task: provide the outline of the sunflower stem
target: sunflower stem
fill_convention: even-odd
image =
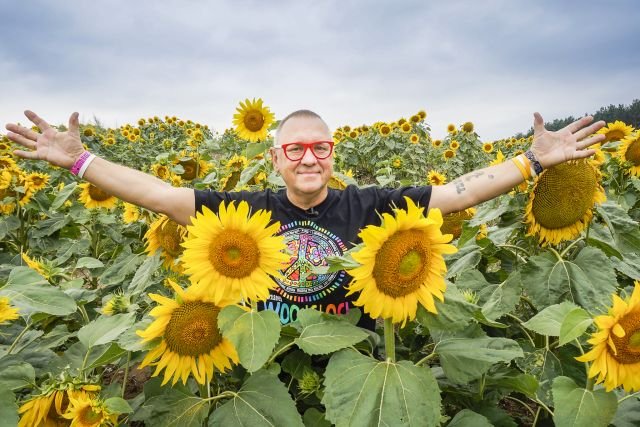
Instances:
[[[589,391],[593,391],[595,383],[595,377],[593,377],[587,379],[586,388]]]
[[[585,239],[583,238],[578,238],[570,244],[560,253],[560,257],[564,258],[564,257],[569,250],[576,244]]]
[[[396,362],[395,345],[395,336],[394,325],[391,318],[386,318],[384,321],[384,326],[385,348],[385,352],[387,360],[391,360],[392,362]]]
[[[129,366],[131,358],[131,353],[129,350],[127,353],[127,359],[123,376],[122,388],[121,393],[121,397],[124,399],[127,380],[128,378]]]
[[[536,415],[537,416],[536,414],[530,406],[523,401],[514,397],[510,396],[505,396],[505,398],[516,402],[519,403],[527,409],[535,419]],[[534,424],[531,425],[535,425],[535,422]]]
[[[618,404],[619,404],[626,400],[635,396],[636,396],[640,395],[640,391],[630,394],[627,395],[618,400]]]
[[[30,328],[32,325],[31,323],[27,323],[23,330],[20,333],[13,342],[11,346],[8,350],[6,354],[8,355],[12,353],[16,346],[19,341]]]

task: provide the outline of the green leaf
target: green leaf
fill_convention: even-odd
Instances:
[[[615,393],[611,392],[607,392],[603,389],[592,391],[587,390],[577,386],[573,380],[567,377],[557,377],[553,383],[553,396],[555,409],[553,419],[557,427],[572,426],[606,427],[612,420],[616,412],[618,403]]]
[[[132,416],[132,420],[137,421],[144,421],[146,425],[161,427],[201,427],[203,424],[209,412],[209,405],[207,401],[174,387],[165,387],[162,395],[155,396],[148,399],[138,411]],[[144,417],[142,419],[138,418],[138,413]]]
[[[119,314],[111,316],[102,316],[92,321],[88,324],[84,326],[78,331],[77,336],[79,340],[85,347],[89,348],[98,345],[109,343],[115,340],[126,330],[131,326],[135,318],[135,313],[127,313],[125,314]]]
[[[96,346],[92,347],[91,351],[86,368],[91,369],[97,367],[104,366],[108,364],[116,361],[128,352],[114,343],[110,345],[106,345]]]
[[[437,314],[429,312],[419,304],[417,312],[417,321],[429,329],[437,329],[451,331],[461,330],[467,326],[474,318],[474,314],[481,311],[479,306],[467,302],[455,285],[448,285],[444,295],[444,303],[436,299],[435,303]]]
[[[328,421],[326,420],[324,414],[315,408],[312,407],[306,410],[303,416],[304,427],[330,427],[333,425]]]
[[[265,426],[271,427],[278,426],[294,427],[303,425],[301,417],[297,410],[295,405],[284,384],[278,379],[276,375],[268,371],[262,370],[251,375],[233,397],[215,410],[209,420],[209,426],[241,427],[246,426],[256,427]]]
[[[280,321],[277,313],[271,310],[264,310],[259,312],[252,311],[243,313],[232,322],[225,322],[221,327],[223,335],[233,343],[238,354],[241,364],[250,372],[254,372],[261,368],[271,355],[276,344],[280,336]]]
[[[474,244],[471,244],[462,248],[456,253],[447,257],[448,270],[445,278],[451,278],[466,270],[468,270],[476,268],[482,257],[482,248]]]
[[[562,323],[568,313],[577,308],[577,306],[571,302],[567,301],[550,306],[541,311],[522,325],[527,328],[542,335],[551,336],[559,336]]]
[[[5,389],[16,390],[35,383],[35,370],[31,365],[18,359],[15,359],[11,357],[6,357],[1,359],[0,360],[0,390]]]
[[[640,280],[640,255],[635,253],[625,253],[622,260],[614,257],[611,258],[611,260],[615,269],[629,277],[635,280]]]
[[[118,341],[118,345],[123,349],[134,352],[137,351],[147,351],[155,347],[154,340],[143,342],[141,337],[137,335],[136,330],[144,330],[152,323],[151,319],[147,318],[134,324],[119,336]]]
[[[581,336],[589,327],[593,322],[592,318],[583,308],[575,308],[566,315],[561,325],[559,339],[559,345],[563,345]]]
[[[136,295],[146,290],[152,283],[152,277],[159,269],[162,262],[159,255],[155,254],[154,256],[146,258],[140,267],[139,267],[127,288],[127,292],[131,293],[132,295]]]
[[[17,217],[13,216],[4,216],[0,218],[0,240],[4,240],[7,235],[12,231],[16,230],[20,228],[21,222]]]
[[[127,401],[119,397],[112,397],[105,400],[104,403],[107,409],[112,413],[119,414],[123,414],[130,413],[133,411],[131,407],[127,402]]]
[[[488,374],[485,378],[485,385],[488,386],[505,389],[509,393],[514,391],[525,394],[529,397],[534,398],[539,385],[537,380],[533,375],[521,373],[521,372],[515,369],[506,370]]]
[[[269,144],[266,142],[259,142],[257,143],[251,143],[247,144],[246,149],[246,155],[247,159],[252,159],[258,155],[259,154],[263,153],[269,148]]]
[[[351,350],[342,350],[331,357],[325,373],[325,390],[322,402],[326,408],[326,418],[337,426],[419,426],[440,424],[440,397],[438,385],[429,368],[416,366],[407,360],[395,363],[388,361],[381,362]]]
[[[305,353],[299,350],[295,350],[285,356],[281,364],[282,370],[290,374],[294,378],[300,380],[306,370],[307,371],[312,370],[311,363],[311,357]]]
[[[517,342],[504,338],[484,337],[486,338],[446,338],[436,344],[434,351],[439,355],[442,367],[447,377],[452,381],[458,383],[467,383],[487,372],[493,364],[500,362],[508,362],[518,357],[523,357],[523,353]]]
[[[555,378],[564,374],[561,360],[552,352],[544,348],[541,349],[525,349],[525,358],[515,360],[518,367],[526,373],[534,376],[538,382],[538,387],[536,391],[536,396],[543,402],[548,405],[552,406],[552,392],[551,394],[552,383]]]
[[[36,228],[31,229],[30,237],[37,239],[51,235],[65,226],[71,222],[71,218],[67,215],[62,213],[55,213],[48,218],[42,221],[37,222]]]
[[[619,405],[612,423],[616,427],[636,427],[640,425],[640,397],[634,397],[628,398],[620,403]]]
[[[223,308],[219,313],[217,319],[218,326],[221,331],[223,331],[230,327],[240,316],[248,312],[247,310],[240,306],[236,305],[230,305]]]
[[[481,204],[478,208],[475,215],[469,220],[469,224],[473,226],[478,226],[492,221],[504,213],[509,210],[509,197],[500,197]]]
[[[131,254],[124,253],[116,259],[117,260],[105,270],[100,277],[100,281],[104,286],[108,286],[120,284],[124,282],[127,276],[137,269],[140,264],[145,260],[146,255],[140,254]]]
[[[70,314],[76,311],[77,307],[75,301],[58,288],[49,285],[46,281],[38,280],[38,284],[21,284],[13,282],[10,275],[9,283],[0,290],[0,296],[7,296],[11,301],[12,305],[20,309],[19,315],[27,316],[37,313],[45,313],[57,316],[62,316]],[[40,277],[36,272],[35,275],[27,274],[31,278]],[[20,269],[23,267],[17,267],[11,272],[12,276],[16,269]],[[19,274],[21,278],[25,278],[26,275]]]
[[[448,427],[493,427],[493,424],[484,416],[472,411],[468,409],[464,409],[457,413],[447,426]]]
[[[104,267],[104,264],[99,260],[95,258],[89,257],[83,257],[79,259],[78,260],[75,267],[76,269],[83,268],[91,269],[94,268],[99,268]]]
[[[367,338],[368,334],[365,331],[343,319],[325,314],[313,309],[301,309],[298,313],[298,321],[302,328],[299,337],[295,339],[295,344],[306,353],[311,355],[331,353],[343,348],[353,345]]]
[[[2,425],[8,427],[18,426],[18,408],[15,397],[14,393],[7,389],[0,388],[0,420],[2,420]]]
[[[77,186],[77,182],[73,182],[67,185],[61,190],[56,193],[56,196],[52,203],[50,207],[51,210],[56,210],[61,207],[73,192]]]
[[[630,253],[640,253],[640,229],[637,222],[632,219],[619,204],[609,200],[601,205],[596,206],[596,210],[603,219],[615,241],[617,248],[621,254]]]
[[[486,300],[482,307],[482,312],[489,320],[495,320],[514,310],[519,302],[522,291],[522,281],[518,271],[513,271],[505,281],[500,284],[492,284],[483,290],[481,298]]]
[[[24,266],[20,266],[12,268],[7,282],[7,286],[16,285],[47,285],[49,284],[47,280],[43,278],[40,274],[28,267]]]

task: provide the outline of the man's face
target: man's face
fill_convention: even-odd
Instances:
[[[273,165],[280,173],[286,184],[288,191],[298,196],[311,196],[326,191],[326,187],[333,171],[333,154],[326,159],[318,160],[309,148],[300,161],[291,161],[285,155],[282,149],[272,148],[271,150]],[[295,117],[288,120],[281,129],[279,134],[278,145],[296,142],[332,141],[332,135],[323,120],[311,117]]]

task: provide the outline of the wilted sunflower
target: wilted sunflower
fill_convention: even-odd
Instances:
[[[392,130],[390,125],[386,124],[382,124],[379,128],[379,132],[381,136],[387,136],[390,134]]]
[[[416,144],[418,144],[420,137],[419,139],[419,135],[414,133],[414,134],[411,135],[410,138],[411,143]]]
[[[346,189],[348,185],[344,180],[339,177],[335,175],[332,175],[327,185],[328,185],[329,188],[337,189],[338,190],[342,190]]]
[[[582,362],[592,362],[588,375],[590,379],[597,375],[597,383],[603,382],[607,392],[621,385],[626,392],[640,391],[640,282],[636,281],[631,297],[624,300],[616,295],[612,295],[613,305],[609,310],[608,315],[596,316],[594,320],[598,329],[587,342],[593,345],[592,350],[575,359]]]
[[[274,115],[267,106],[263,106],[263,102],[260,98],[256,101],[254,97],[253,102],[246,98],[245,103],[240,102],[240,107],[237,108],[238,113],[234,114],[233,122],[236,127],[236,131],[240,137],[251,142],[255,142],[266,139],[268,130],[274,120]]]
[[[26,263],[28,267],[36,271],[48,280],[50,276],[49,271],[49,267],[45,265],[42,259],[38,260],[37,259],[33,259],[26,253],[21,253],[22,260]]]
[[[603,143],[611,141],[620,141],[624,139],[630,135],[633,131],[633,127],[622,122],[617,120],[613,123],[609,123],[604,127],[597,131],[597,134],[605,134],[605,139],[601,142]]]
[[[42,189],[46,186],[49,181],[50,175],[43,173],[34,172],[29,174],[25,176],[25,181],[28,187],[34,191],[38,191]]]
[[[434,170],[432,170],[428,172],[427,179],[430,185],[442,185],[446,183],[446,177],[442,174],[441,173]]]
[[[471,122],[465,122],[462,126],[462,130],[465,132],[470,133],[474,131],[474,124]]]
[[[21,417],[17,427],[33,427],[35,426],[42,427],[66,426],[70,424],[62,417],[69,405],[70,398],[91,397],[95,396],[100,389],[100,385],[88,384],[58,384],[57,388],[51,389],[40,395],[31,398],[22,404],[17,412]]]
[[[183,180],[190,181],[196,178],[201,178],[205,177],[211,168],[208,162],[202,159],[198,159],[193,157],[184,153],[182,157],[176,160],[176,164],[179,164],[185,171],[179,175]]]
[[[19,318],[18,312],[19,310],[15,308],[10,305],[10,301],[8,297],[0,297],[0,324],[5,323],[3,322],[14,320]]]
[[[447,149],[443,154],[443,158],[446,160],[448,160],[452,158],[456,155],[454,150],[450,149]]]
[[[444,215],[443,220],[441,231],[445,234],[449,234],[453,235],[453,238],[456,239],[460,237],[462,229],[463,222],[469,220],[474,216],[476,212],[476,208],[469,208],[462,211],[456,212],[451,213]]]
[[[538,235],[539,240],[543,245],[550,244],[556,245],[562,241],[574,239],[584,230],[591,220],[593,215],[592,210],[594,203],[602,203],[607,199],[600,183],[602,173],[588,160],[576,160],[557,165],[542,172],[535,180],[525,212],[525,221],[529,226],[528,235]]]
[[[493,144],[489,142],[490,143],[484,143],[482,147],[483,151],[486,153],[492,153],[494,148]]]
[[[192,219],[192,224],[188,226],[189,236],[182,246],[186,248],[182,257],[185,267],[185,272],[197,289],[212,296],[214,302],[218,303],[227,299],[237,301],[241,298],[247,301],[266,300],[269,295],[269,289],[274,289],[275,283],[269,276],[280,276],[279,271],[290,258],[283,252],[286,248],[283,236],[273,236],[280,226],[279,221],[269,225],[272,213],[261,209],[250,216],[248,203],[242,200],[236,207],[232,201],[228,206],[221,204],[217,216],[206,207]]]
[[[145,250],[149,256],[153,256],[160,248],[164,267],[179,273],[182,272],[182,264],[175,261],[182,255],[183,251],[181,244],[187,234],[186,228],[171,219],[165,215],[162,215],[152,223],[149,229],[144,236],[147,241]]]
[[[436,313],[434,296],[442,301],[445,289],[444,274],[447,270],[442,254],[456,253],[457,249],[448,243],[451,239],[451,235],[443,235],[440,230],[442,223],[442,216],[439,209],[431,209],[427,218],[423,216],[424,208],[416,206],[410,199],[406,198],[408,210],[395,209],[395,217],[384,212],[382,226],[369,225],[358,234],[363,243],[363,248],[352,254],[354,260],[362,265],[347,271],[353,278],[347,295],[360,291],[358,298],[353,304],[360,306],[373,317],[391,318],[394,323],[404,322],[415,318],[418,302],[431,312]]]
[[[103,401],[97,397],[85,395],[69,396],[69,404],[67,410],[62,416],[66,419],[71,420],[70,427],[89,427],[112,426],[117,424],[118,414],[114,414],[110,412]]]
[[[191,373],[199,384],[207,384],[213,376],[214,368],[222,372],[232,367],[230,362],[238,363],[238,356],[231,342],[222,336],[218,327],[218,315],[221,309],[226,303],[214,304],[208,296],[193,292],[193,287],[185,291],[172,281],[168,281],[178,296],[175,300],[156,294],[149,294],[150,299],[160,304],[150,311],[150,315],[156,319],[143,331],[136,332],[145,342],[160,338],[159,344],[146,355],[140,366],[155,365],[156,369],[152,376],[156,376],[164,369],[163,385],[173,377],[172,385],[181,379],[184,385]]]
[[[233,170],[226,175],[221,178],[219,185],[219,191],[229,191],[234,190],[236,186],[240,180],[241,174],[241,170]]]
[[[628,171],[632,175],[640,177],[640,131],[630,135],[623,139],[618,149],[617,156],[624,162],[629,162],[631,166]]]
[[[82,191],[79,197],[80,201],[89,209],[101,208],[112,209],[116,207],[118,200],[116,197],[106,192],[90,183],[86,182],[78,185],[82,190]]]

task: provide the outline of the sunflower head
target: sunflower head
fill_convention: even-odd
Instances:
[[[417,114],[421,119],[422,120],[426,119],[427,115],[426,111],[424,110],[419,110]]]
[[[588,341],[592,346],[592,350],[575,359],[582,362],[592,362],[588,374],[590,378],[597,376],[597,383],[603,382],[607,392],[621,385],[626,392],[640,391],[640,282],[636,281],[632,295],[624,300],[616,295],[612,295],[613,303],[607,315],[596,316],[594,320],[597,327],[597,330]]]
[[[556,244],[577,237],[588,224],[593,216],[592,211],[594,203],[601,203],[606,199],[604,191],[600,184],[601,176],[600,170],[587,160],[578,160],[557,165],[542,172],[536,179],[525,212],[525,221],[529,226],[528,235],[538,235],[541,244]]]
[[[451,149],[448,149],[444,151],[443,156],[444,159],[447,160],[451,159],[456,156],[456,155],[455,151]]]
[[[266,139],[268,130],[271,125],[274,121],[274,115],[267,106],[264,106],[262,99],[255,100],[255,98],[251,101],[247,98],[244,103],[240,101],[240,107],[236,108],[237,112],[234,116],[233,122],[236,127],[235,129],[239,136],[251,142],[255,142]]]
[[[489,165],[489,166],[493,166],[504,162],[505,161],[505,157],[501,150],[498,150],[496,154],[496,155],[495,159],[490,162]]]
[[[46,187],[47,183],[49,182],[50,176],[43,173],[34,172],[29,174],[25,178],[25,182],[28,187],[34,191],[38,191]]]
[[[403,163],[402,158],[396,155],[392,158],[390,163],[391,165],[394,169],[398,169],[402,168]]]
[[[387,136],[390,134],[392,130],[390,125],[388,124],[382,124],[379,128],[379,132],[381,136]]]
[[[197,289],[212,296],[214,302],[218,303],[226,299],[237,301],[242,297],[245,301],[266,300],[275,283],[270,276],[280,276],[279,271],[290,258],[284,253],[286,248],[283,236],[274,236],[280,225],[278,221],[271,224],[271,212],[260,210],[250,215],[248,203],[242,201],[236,207],[233,202],[226,206],[221,203],[217,216],[206,207],[193,218],[191,225],[187,226],[189,233],[188,239],[182,244],[185,249],[183,256],[185,272]]]
[[[617,156],[620,159],[624,162],[628,162],[629,166],[628,173],[637,177],[640,177],[640,131],[637,131],[629,135],[623,139],[618,149]]]
[[[442,144],[442,140],[438,139],[434,139],[432,142],[433,147],[435,147],[436,148],[441,146]]]
[[[8,297],[0,297],[0,324],[1,324],[7,321],[11,321],[19,318],[18,309],[11,306],[10,301]]]
[[[482,148],[485,153],[492,153],[494,148],[494,147],[493,143],[488,142],[483,144]]]
[[[427,179],[430,185],[444,185],[446,182],[446,177],[441,173],[434,170],[432,170],[428,172]]]
[[[471,122],[465,122],[462,126],[462,130],[465,132],[470,133],[474,131],[474,124]]]
[[[152,376],[157,376],[164,368],[164,384],[173,378],[172,385],[181,379],[184,385],[191,373],[199,384],[206,384],[212,379],[215,369],[222,372],[231,367],[231,363],[238,363],[238,357],[235,349],[231,343],[221,335],[218,325],[218,315],[221,308],[228,304],[228,300],[215,305],[207,295],[196,292],[193,287],[185,290],[169,279],[170,285],[176,293],[176,300],[157,294],[149,294],[150,298],[158,304],[149,314],[156,319],[145,330],[136,332],[145,342],[160,338],[159,344],[146,355],[140,366],[155,365],[156,369]]]
[[[183,251],[181,244],[187,233],[186,228],[164,215],[155,220],[151,225],[145,236],[147,244],[145,249],[149,256],[153,256],[160,249],[164,267],[179,273],[182,272],[182,266],[179,259]]]
[[[418,143],[420,139],[419,135],[414,133],[410,137],[410,142],[413,144],[418,144]]]
[[[106,406],[104,402],[100,398],[87,395],[80,395],[78,396],[69,396],[69,404],[66,412],[62,415],[64,419],[72,420],[71,425],[82,427],[97,427],[117,424],[118,414],[111,413]]]
[[[444,274],[447,271],[442,254],[453,253],[457,250],[453,245],[447,244],[451,239],[451,235],[443,235],[440,230],[442,223],[442,215],[438,209],[431,209],[427,218],[423,214],[424,208],[419,207],[406,197],[407,210],[395,209],[395,216],[384,213],[382,226],[368,226],[358,233],[363,242],[361,249],[351,254],[360,266],[347,271],[354,279],[349,286],[349,294],[360,291],[357,301],[353,304],[360,306],[373,317],[391,318],[396,324],[415,318],[418,302],[431,312],[436,312],[434,297],[443,300],[443,293],[445,289]]]
[[[465,221],[470,220],[474,216],[476,211],[475,208],[469,208],[462,211],[447,214],[443,217],[442,232],[445,234],[451,234],[455,240],[460,237],[462,230],[462,226]]]
[[[116,197],[99,188],[90,183],[86,182],[78,185],[78,187],[82,189],[79,199],[84,204],[86,208],[91,209],[101,208],[112,209],[116,207],[118,200]]]
[[[457,150],[460,146],[459,142],[456,140],[452,140],[449,145],[450,149],[455,150]]]
[[[447,125],[447,132],[451,134],[452,133],[456,132],[456,126],[453,124],[451,123]]]
[[[601,142],[619,141],[623,140],[632,133],[633,129],[632,125],[628,125],[621,121],[616,121],[613,123],[609,123],[598,131],[597,134],[605,134],[605,139]]]
[[[138,206],[125,202],[123,204],[124,208],[122,216],[122,219],[125,224],[129,224],[138,221],[140,218],[140,209]]]
[[[404,121],[400,126],[400,128],[401,132],[406,133],[407,133],[411,132],[412,128],[412,126],[410,122]]]

